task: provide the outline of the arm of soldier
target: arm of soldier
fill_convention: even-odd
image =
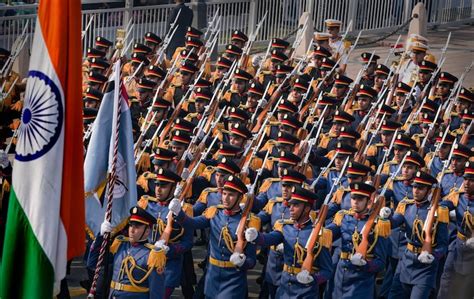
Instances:
[[[435,239],[436,243],[436,247],[434,247],[432,253],[435,258],[439,260],[444,257],[447,253],[449,244],[449,228],[448,230],[449,222],[449,209],[443,206],[439,206],[437,212],[437,225]]]
[[[271,220],[271,215],[269,215],[265,210],[261,210],[263,211],[258,212],[257,217],[259,217],[261,221],[262,225],[264,225],[270,222]]]
[[[319,271],[314,274],[313,273],[313,277],[318,284],[319,285],[323,284],[324,283],[329,280],[332,276],[333,270],[333,265],[330,251],[327,247],[323,246],[314,264],[319,270]]]
[[[325,228],[332,231],[332,239],[335,240],[339,239],[341,236],[341,227],[344,216],[345,215],[343,210],[340,210],[340,211],[336,213],[332,222],[333,223],[327,224]]]
[[[210,227],[210,219],[207,218],[206,215],[202,215],[197,217],[190,217],[185,214],[183,210],[181,210],[175,219],[179,224],[183,225],[185,229],[191,230],[196,229],[201,229],[205,228]]]
[[[90,247],[89,253],[87,258],[87,262],[86,265],[88,269],[90,269],[94,270],[96,267],[100,253],[100,249],[103,241],[103,236],[99,234],[98,234],[96,238],[92,243]],[[117,252],[116,251],[115,249],[113,253]],[[113,259],[109,259],[110,262]],[[112,255],[111,253],[108,254]]]
[[[159,274],[158,271],[154,270],[155,271],[152,271],[148,279],[149,291],[149,298],[164,298],[165,294],[164,278],[164,274]]]
[[[253,213],[257,213],[267,204],[269,199],[266,190],[265,192],[261,192],[256,196],[252,207],[252,211]]]
[[[238,269],[245,270],[251,269],[255,266],[256,262],[256,245],[250,242],[248,242],[246,246],[244,251],[246,258],[244,264]]]
[[[200,215],[204,212],[207,207],[207,205],[197,200],[193,206],[193,215],[198,216]]]
[[[181,238],[179,242],[175,243],[168,243],[169,249],[167,253],[167,257],[170,258],[176,258],[188,251],[193,247],[193,238],[194,230],[192,229],[185,228],[184,230],[184,234]]]
[[[390,241],[389,237],[391,232],[390,221],[384,220],[379,219],[377,223],[375,228],[377,232],[377,236],[376,243],[373,250],[373,260],[368,260],[366,265],[361,267],[366,271],[373,273],[377,273],[383,271],[386,266],[385,262],[387,258],[390,245]]]

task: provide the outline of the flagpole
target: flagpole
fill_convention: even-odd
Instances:
[[[114,82],[114,93],[119,96],[114,96],[114,100],[118,100],[117,107],[116,124],[114,140],[114,145],[112,163],[110,172],[108,176],[107,199],[107,207],[105,217],[105,221],[111,222],[112,216],[113,192],[116,180],[116,166],[118,157],[119,143],[120,122],[122,106],[121,93],[120,70],[120,59],[115,63]],[[104,263],[107,252],[105,251],[108,247],[110,236],[111,238],[111,233],[105,233],[101,244],[99,256],[94,275],[93,280],[88,296],[88,298],[95,298],[97,283],[101,268],[105,265],[104,276],[104,284],[107,279],[106,274],[108,265]],[[106,293],[106,289],[104,286],[104,294]]]

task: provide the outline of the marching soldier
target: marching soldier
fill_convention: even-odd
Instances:
[[[375,83],[375,70],[377,66],[377,62],[380,58],[381,57],[375,54],[373,56],[372,53],[365,52],[361,54],[362,61],[364,64],[368,64],[367,68],[362,77],[360,81],[360,84],[368,86],[373,88]],[[370,64],[369,62],[370,59]]]
[[[405,198],[399,204],[394,214],[391,218],[391,224],[393,228],[404,225],[406,238],[408,243],[405,250],[401,256],[390,292],[389,298],[430,298],[431,293],[436,289],[436,277],[438,269],[441,264],[440,260],[446,254],[449,241],[448,227],[449,219],[449,212],[447,208],[442,206],[430,206],[430,200],[433,201],[430,195],[432,186],[437,184],[437,180],[432,176],[426,173],[418,171],[416,174],[412,184],[413,188],[413,198]],[[422,249],[425,242],[424,228],[424,224],[427,220],[429,211],[437,207],[437,209],[433,223],[434,227],[431,244],[429,244],[430,252]],[[380,218],[387,218],[391,211],[388,207],[383,207],[380,213]]]
[[[465,170],[465,165],[468,160],[473,156],[473,152],[465,146],[461,144],[453,144],[454,148],[452,158],[450,162],[450,168],[444,175],[440,183],[441,189],[441,193],[442,197],[443,197],[454,191],[456,191],[460,189],[464,181],[463,175]]]
[[[293,188],[291,197],[289,201],[289,209],[290,219],[280,219],[275,222],[273,231],[269,233],[261,234],[254,228],[247,229],[245,233],[247,241],[251,242],[256,241],[257,244],[263,246],[271,246],[281,247],[283,267],[281,277],[278,282],[278,288],[271,288],[273,296],[270,298],[319,298],[319,286],[325,282],[331,277],[332,269],[331,259],[329,250],[332,242],[331,232],[323,228],[319,241],[314,248],[308,249],[306,244],[312,232],[312,220],[310,215],[317,194],[297,186]],[[315,251],[311,272],[307,270],[302,270],[302,265],[305,258],[307,250],[311,250]]]
[[[450,193],[440,204],[446,206],[451,212],[452,218],[456,227],[456,238],[451,242],[441,278],[438,298],[469,298],[474,295],[472,285],[474,273],[474,239],[472,233],[474,229],[473,219],[474,211],[474,162],[466,162],[464,176],[464,189]]]
[[[155,182],[155,191],[156,199],[149,196],[143,197],[139,200],[138,205],[156,218],[156,222],[153,226],[152,234],[149,238],[152,242],[156,242],[158,247],[164,247],[166,252],[167,260],[165,271],[165,287],[166,289],[165,298],[170,298],[173,290],[181,284],[181,277],[183,274],[183,254],[192,248],[193,231],[190,229],[186,229],[177,223],[173,221],[171,235],[167,244],[165,244],[165,241],[160,239],[165,230],[169,215],[169,204],[173,197],[176,186],[181,180],[180,176],[169,170],[161,168],[157,171]],[[192,208],[189,204],[185,204],[184,209],[192,216]]]
[[[350,183],[351,193],[351,210],[340,210],[335,216],[333,222],[325,227],[332,231],[333,239],[341,238],[341,250],[340,259],[337,265],[334,281],[334,289],[332,294],[332,298],[374,298],[375,279],[377,274],[384,270],[388,249],[388,237],[390,233],[390,222],[379,219],[374,227],[366,227],[370,216],[368,207],[371,195],[376,190],[373,186],[363,183]],[[363,230],[369,230],[370,232],[368,237],[369,247],[365,255],[358,251],[360,245],[363,237]]]
[[[247,271],[255,266],[256,260],[256,254],[255,245],[246,242],[243,252],[236,252],[236,235],[237,227],[241,221],[243,213],[239,204],[248,192],[247,188],[241,180],[234,176],[229,176],[223,187],[222,200],[222,205],[214,206],[209,208],[200,216],[193,218],[189,217],[182,211],[180,202],[176,199],[172,200],[170,206],[170,210],[177,216],[175,221],[187,228],[201,229],[210,227],[210,244],[208,252],[209,260],[208,269],[206,274],[205,287],[204,292],[206,297],[213,298],[245,298],[247,295]],[[249,217],[246,221],[246,226],[260,230],[260,219],[253,215],[249,215]]]
[[[150,214],[140,207],[133,207],[130,211],[130,215],[128,229],[128,237],[120,235],[116,237],[110,247],[110,253],[114,255],[113,260],[113,268],[110,286],[110,298],[128,297],[139,298],[165,298],[165,292],[164,285],[165,277],[164,272],[166,261],[166,251],[164,247],[153,245],[148,243],[151,227],[156,223],[156,219]],[[104,221],[101,226],[101,232],[94,242],[89,253],[88,266],[94,269],[98,258],[101,244],[105,233],[111,233],[113,228],[110,222]],[[108,278],[102,276],[102,284],[107,283]],[[103,289],[98,286],[98,290]]]

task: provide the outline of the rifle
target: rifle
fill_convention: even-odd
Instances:
[[[181,187],[177,187],[174,193],[174,197],[179,199],[182,203],[187,193],[191,190],[193,181],[194,181],[194,176],[197,170],[200,163],[204,159],[205,155],[202,155],[199,160],[199,163],[196,163],[191,172]],[[160,240],[164,240],[168,244],[173,228],[173,224],[174,216],[170,210],[167,216],[167,222],[166,226],[161,235]],[[210,151],[211,147],[207,150]]]
[[[320,179],[330,168],[334,161],[338,155],[337,151],[327,165],[326,167],[322,168],[322,169],[320,173],[316,179],[314,180],[310,186],[310,189],[313,190]]]
[[[238,253],[242,254],[244,252],[244,248],[246,244],[245,233],[245,228],[247,223],[247,219],[251,213],[251,209],[253,205],[254,198],[254,194],[258,180],[264,170],[261,167],[258,171],[254,181],[248,193],[247,200],[245,204],[239,224],[236,231],[237,241],[234,249],[234,253]],[[264,163],[265,163],[269,155],[269,150],[265,156]]]
[[[385,65],[387,65],[389,59],[393,54],[395,51],[395,47],[391,47],[391,48],[388,54],[383,63]],[[397,46],[401,38],[401,35],[399,35],[397,40],[394,45]]]
[[[438,109],[433,122],[431,124],[430,122],[429,128],[425,137],[424,137],[422,142],[420,146],[420,155],[424,156],[424,148],[429,137],[434,128],[438,118],[441,113],[441,107],[442,109],[441,105]],[[440,151],[439,150],[439,149],[444,141],[444,137],[445,138],[447,133],[449,130],[449,126],[447,126],[446,131],[444,135],[441,143],[436,147],[435,154]]]
[[[210,31],[212,36],[212,33],[217,26],[218,25],[214,25],[215,21],[216,23],[216,18],[220,18],[219,14],[220,8],[219,6],[216,11],[215,10],[214,15],[212,19],[208,24],[207,28],[203,36],[203,39],[206,40],[208,39],[208,35]]]
[[[361,231],[362,239],[360,243],[356,248],[356,252],[361,254],[365,259],[369,246],[369,236],[372,229],[375,223],[375,221],[381,209],[385,204],[385,194],[388,188],[389,182],[393,181],[400,171],[409,152],[403,157],[403,158],[399,166],[395,172],[390,176],[381,192],[379,196],[376,195],[376,190],[371,196],[371,202],[373,202],[371,209],[370,215],[366,223]],[[377,186],[375,184],[380,183],[380,171],[377,171],[376,179],[374,184],[374,186],[377,190]],[[381,170],[380,166],[378,170]]]
[[[262,19],[260,20],[255,29],[250,36],[248,41],[246,45],[243,50],[242,55],[239,60],[238,65],[239,68],[242,68],[242,66],[246,67],[248,63],[249,53],[252,46],[257,37],[261,27],[262,27],[264,21],[265,21],[268,14],[268,11],[266,11]]]
[[[324,121],[324,117],[317,121],[319,122],[313,126],[311,130],[307,137],[308,138],[310,137],[315,127],[317,127],[317,130],[316,137],[309,139],[309,143],[307,149],[304,149],[302,146],[299,151],[298,156],[300,156],[304,153],[305,153],[304,157],[301,162],[301,163],[298,168],[298,172],[304,173],[304,169],[308,164],[309,158],[313,147],[316,143],[320,135]],[[325,110],[327,107],[326,105]]]
[[[256,108],[255,112],[257,112],[262,106],[265,101],[265,96],[267,95],[269,88],[271,84],[271,82],[269,82],[266,87],[263,94],[262,95],[261,99],[258,102],[258,104]],[[253,112],[250,122],[251,127],[254,123],[256,115],[256,113],[254,113]]]
[[[456,142],[455,140],[451,149],[448,159],[443,163],[443,167],[440,173],[438,180],[439,183],[436,186],[433,192],[431,200],[431,206],[424,223],[423,230],[424,239],[422,246],[422,251],[427,251],[428,253],[432,253],[433,230],[433,226],[435,219],[435,215],[438,209],[439,203],[441,196],[441,182],[446,171],[449,166],[450,161],[452,157]]]
[[[95,16],[96,15],[92,15],[90,18],[88,23],[84,31],[82,31],[81,39],[83,40],[87,33],[90,27]]]
[[[270,42],[269,42],[264,56],[263,57],[262,61],[259,64],[259,66],[256,72],[256,73],[255,77],[258,78],[258,74],[259,75],[266,60],[270,52],[272,41],[271,43],[271,39]]]
[[[386,116],[386,113],[384,113],[377,127],[375,132],[372,134],[370,139],[368,143],[367,142],[367,137],[368,131],[365,131],[364,137],[361,140],[361,141],[358,146],[358,150],[356,154],[355,153],[354,161],[361,163],[365,161],[368,149],[377,135],[380,130],[384,120]],[[362,152],[360,150],[364,149]]]
[[[446,108],[444,116],[446,116],[443,118],[450,118],[451,112],[454,106],[457,105],[458,101],[459,92],[460,92],[463,81],[465,77],[470,71],[472,67],[474,64],[474,60],[470,62],[472,63],[466,67],[464,72],[456,83],[456,84],[452,90],[450,96],[449,96],[447,101],[443,104],[443,108]],[[454,98],[454,101],[450,100]],[[447,109],[446,107],[447,104]]]
[[[330,192],[327,194],[323,204],[318,215],[316,223],[313,227],[312,231],[308,239],[306,246],[306,256],[302,264],[302,269],[307,270],[310,274],[312,271],[315,255],[313,250],[318,242],[320,236],[327,216],[328,210],[328,206],[329,202],[332,197],[332,192],[335,187],[339,185],[342,178],[347,167],[349,161],[349,157],[347,157],[339,175],[336,181],[332,186]]]

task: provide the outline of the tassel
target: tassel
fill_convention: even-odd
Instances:
[[[383,220],[379,219],[376,225],[376,233],[380,236],[386,238],[390,236],[391,232],[391,225],[389,220]]]
[[[2,188],[4,192],[9,192],[10,190],[10,185],[8,181],[6,180],[5,179],[2,187]]]
[[[187,203],[186,202],[183,206],[183,210],[185,214],[189,217],[194,217],[193,214],[193,209],[192,205],[191,205]]]
[[[323,229],[322,234],[320,238],[319,243],[323,246],[329,249],[330,250],[332,246],[332,240],[333,236],[332,235],[332,231],[328,229]]]
[[[235,248],[234,242],[230,233],[227,226],[224,226],[221,230],[221,235],[227,247],[230,252],[234,252],[234,248]]]
[[[152,251],[151,249],[147,262],[147,264],[149,268],[156,268],[157,273],[161,274],[164,272],[166,264],[167,258],[166,259],[166,254],[162,249],[158,250],[154,249]]]
[[[437,210],[437,218],[438,222],[445,223],[449,223],[449,212],[448,208],[443,206],[439,206]]]
[[[298,265],[303,263],[306,251],[304,247],[302,247],[297,241],[294,246],[294,250],[296,257]]]
[[[318,217],[318,212],[313,210],[311,210],[309,214],[309,217],[312,223],[316,223],[317,215]]]

